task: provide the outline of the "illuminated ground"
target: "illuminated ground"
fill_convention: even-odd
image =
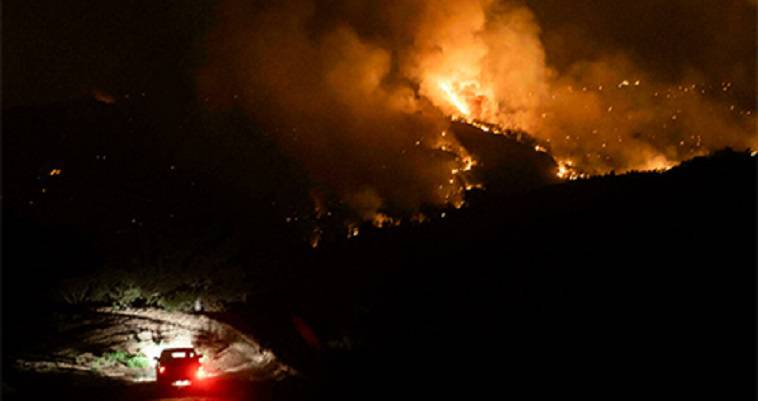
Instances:
[[[22,353],[16,361],[17,368],[23,371],[52,374],[75,375],[83,377],[102,377],[125,382],[150,382],[155,380],[154,360],[164,348],[185,347],[194,347],[204,355],[202,362],[211,376],[230,375],[260,380],[280,378],[288,374],[289,368],[278,362],[271,351],[263,349],[255,340],[227,325],[202,315],[176,312],[167,312],[155,309],[138,309],[116,310],[109,308],[97,308],[59,316],[59,329],[54,336],[49,336],[44,346],[36,346],[33,352]],[[122,361],[112,361],[107,358],[118,352],[130,356],[122,356]]]
[[[202,315],[146,309],[114,310],[110,308],[99,308],[58,316],[60,331],[48,337],[48,342],[42,346],[36,346],[33,351],[20,353],[13,370],[13,386],[4,383],[4,398],[13,399],[41,399],[49,397],[65,400],[102,400],[105,395],[120,400],[264,400],[270,397],[271,387],[293,374],[292,370],[279,362],[271,352],[262,348],[256,341],[228,325]],[[211,375],[187,388],[160,388],[156,385],[153,359],[163,348],[193,346],[204,355],[203,365]],[[146,357],[150,366],[130,367],[122,363],[109,363],[98,355],[113,353],[112,349]]]

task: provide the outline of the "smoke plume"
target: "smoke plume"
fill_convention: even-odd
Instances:
[[[559,160],[591,173],[663,168],[690,157],[726,146],[741,148],[756,147],[754,103],[730,97],[737,78],[714,82],[710,73],[688,65],[682,74],[661,73],[653,63],[640,63],[639,54],[624,49],[618,41],[593,45],[587,34],[568,21],[540,27],[538,18],[551,19],[549,0],[532,8],[520,1],[469,0],[333,0],[257,1],[225,0],[219,6],[216,24],[207,40],[208,63],[198,74],[199,92],[215,108],[240,107],[279,141],[280,146],[306,169],[322,192],[343,200],[362,218],[370,219],[379,212],[411,212],[423,205],[459,205],[469,184],[463,172],[476,165],[466,150],[447,129],[451,117],[473,122],[478,121],[529,132]],[[755,12],[755,4],[739,0],[739,6]],[[694,12],[680,3],[688,16]]]

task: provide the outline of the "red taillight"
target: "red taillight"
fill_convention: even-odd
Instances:
[[[166,369],[166,367],[164,366],[159,366],[158,371],[159,369],[159,374],[161,374],[165,373]]]
[[[199,379],[204,379],[207,375],[205,371],[201,365],[200,367],[198,367],[196,374],[196,378]]]

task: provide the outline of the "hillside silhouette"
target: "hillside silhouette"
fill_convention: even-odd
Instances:
[[[145,290],[129,302],[179,308],[201,296],[221,306],[211,314],[249,332],[304,376],[303,395],[317,399],[363,399],[455,397],[470,399],[494,394],[532,400],[574,393],[594,400],[659,394],[673,398],[700,396],[727,399],[747,391],[754,373],[756,159],[747,152],[726,150],[685,162],[669,171],[612,175],[559,183],[549,173],[555,162],[506,137],[477,137],[476,132],[458,126],[460,138],[489,161],[482,173],[489,189],[469,193],[468,206],[459,210],[424,210],[430,221],[377,229],[366,224],[358,237],[346,239],[339,213],[323,227],[325,240],[314,250],[306,241],[316,221],[309,217],[308,175],[282,155],[265,135],[232,114],[220,118],[191,112],[189,117],[152,120],[149,107],[134,103],[114,106],[84,101],[4,112],[3,269],[4,349],[21,349],[51,333],[55,325],[39,317],[68,306],[60,292],[71,294],[71,283],[80,283],[81,306],[112,303],[124,282],[137,287],[156,278],[161,299],[149,299]],[[506,168],[509,160],[520,166],[519,175]],[[493,148],[511,152],[504,162]],[[200,158],[188,149],[206,149]],[[20,301],[26,308],[7,308]]]

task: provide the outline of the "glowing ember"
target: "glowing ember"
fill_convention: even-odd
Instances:
[[[586,178],[588,177],[588,175],[577,170],[572,161],[568,160],[564,161],[558,161],[558,167],[556,172],[556,176],[561,179],[572,180],[570,181]]]
[[[360,233],[360,228],[358,224],[353,223],[348,226],[347,231],[347,238],[349,239],[357,237]]]
[[[561,164],[561,165],[558,166],[558,170],[556,174],[559,178],[564,179],[568,176],[569,171],[566,166]]]
[[[383,213],[378,213],[373,216],[372,224],[376,227],[381,228],[391,226],[396,226],[400,225],[401,221]]]

